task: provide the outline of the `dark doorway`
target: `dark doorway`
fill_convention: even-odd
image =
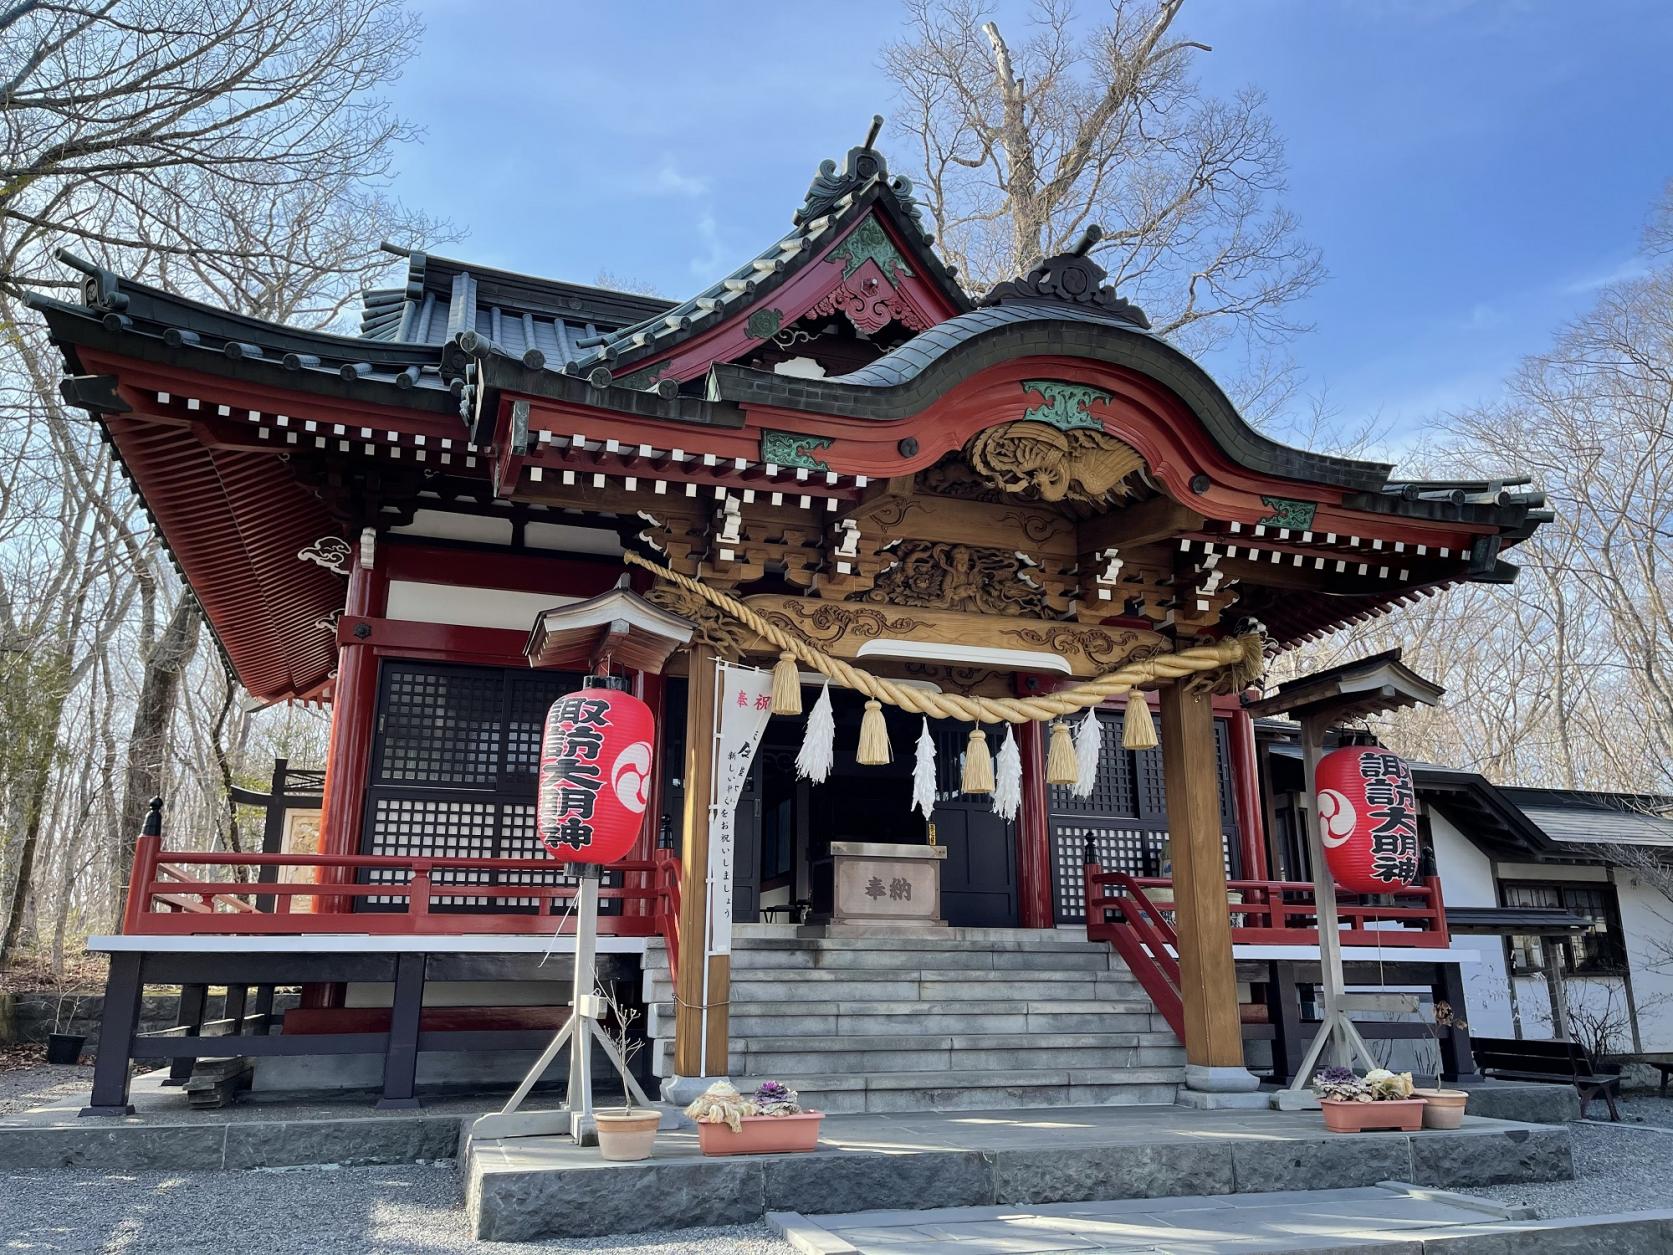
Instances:
[[[828,857],[832,841],[860,841],[920,844],[930,840],[931,825],[912,806],[912,778],[921,717],[886,707],[884,712],[894,759],[887,765],[862,766],[856,757],[864,701],[853,694],[833,693],[836,733],[833,768],[829,779],[818,786],[796,781],[794,763],[804,735],[805,719],[773,720],[757,762],[767,773],[761,785],[765,808],[760,885],[796,875],[782,866],[787,835],[792,868]],[[955,721],[930,721],[937,750],[937,802],[932,817],[936,842],[949,851],[941,867],[942,916],[950,925],[1006,927],[1017,925],[1016,826],[993,815],[989,797],[967,797],[958,790],[969,726]],[[990,730],[990,742],[996,753],[999,741]],[[829,905],[810,899],[815,911]],[[815,694],[805,695],[810,708]]]
[[[950,925],[972,927],[1015,927],[1019,923],[1016,876],[1017,824],[993,813],[990,796],[969,796],[959,790],[970,727],[955,721],[934,721],[931,727],[937,743],[937,804],[933,813],[937,842],[949,850],[941,872],[942,913]],[[989,750],[997,754],[1005,734],[1000,728],[988,729]]]

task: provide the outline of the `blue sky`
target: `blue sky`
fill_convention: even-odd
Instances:
[[[1601,283],[1639,268],[1638,237],[1648,209],[1673,171],[1673,6],[1636,0],[1581,4],[1551,0],[1190,0],[1179,28],[1215,48],[1198,60],[1200,79],[1217,94],[1257,85],[1289,147],[1289,203],[1330,274],[1299,312],[1315,328],[1292,344],[1307,393],[1325,392],[1346,421],[1377,415],[1398,434],[1493,394],[1521,355],[1544,347],[1554,329],[1589,303]],[[399,157],[396,191],[409,203],[450,219],[469,235],[447,251],[488,264],[588,283],[607,273],[679,298],[716,278],[783,232],[818,162],[861,141],[872,112],[891,113],[891,86],[878,67],[878,49],[901,29],[895,0],[850,0],[842,5],[644,0],[604,4],[445,0],[420,6],[428,28],[421,53],[391,93],[399,109],[427,133]],[[1024,4],[996,4],[1002,28],[1021,33]],[[879,147],[906,153],[886,128]]]

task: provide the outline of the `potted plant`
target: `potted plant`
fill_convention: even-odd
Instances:
[[[708,1155],[779,1153],[816,1150],[823,1112],[802,1110],[796,1092],[775,1081],[764,1081],[752,1095],[746,1097],[726,1081],[715,1082],[686,1109],[686,1114],[697,1123],[701,1151]]]
[[[650,1158],[662,1114],[652,1107],[634,1107],[629,1075],[631,1061],[643,1045],[643,1040],[631,1037],[630,1029],[640,1016],[637,1010],[623,1007],[613,996],[600,990],[601,996],[610,1014],[611,1037],[621,1081],[624,1106],[617,1108],[602,1108],[595,1111],[601,1158],[613,1161],[632,1161]]]
[[[87,1034],[71,1032],[85,999],[81,992],[65,988],[61,978],[54,1005],[53,1021],[48,1037],[45,1056],[48,1064],[73,1065],[78,1063],[85,1047]]]
[[[1436,1087],[1421,1087],[1413,1089],[1413,1095],[1424,1101],[1423,1126],[1427,1128],[1454,1130],[1460,1128],[1469,1097],[1467,1091],[1442,1087],[1440,1071],[1440,1028],[1467,1030],[1467,1022],[1456,1015],[1449,1002],[1442,1000],[1434,1003],[1432,1019],[1425,1021],[1436,1050]]]
[[[1385,1069],[1374,1069],[1361,1078],[1348,1068],[1331,1066],[1315,1074],[1313,1088],[1319,1098],[1327,1130],[1344,1133],[1374,1130],[1416,1131],[1421,1127],[1425,1105],[1423,1100],[1412,1097],[1413,1089],[1410,1073],[1395,1074]]]

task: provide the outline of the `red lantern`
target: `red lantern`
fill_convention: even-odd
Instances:
[[[1339,749],[1322,757],[1315,772],[1316,814],[1322,843],[1333,879],[1341,888],[1358,893],[1384,893],[1413,884],[1419,876],[1419,842],[1413,777],[1407,764],[1398,756],[1380,748],[1360,747]]]
[[[625,858],[637,838],[649,800],[654,722],[650,708],[641,700],[615,687],[611,677],[595,677],[579,692],[557,699],[549,710],[543,733],[537,807],[537,832],[551,854],[567,862],[609,864]]]

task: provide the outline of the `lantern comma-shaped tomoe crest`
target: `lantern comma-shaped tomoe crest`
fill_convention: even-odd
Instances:
[[[1375,746],[1338,749],[1320,759],[1315,774],[1317,814],[1321,840],[1333,879],[1341,888],[1358,893],[1385,893],[1414,883],[1419,875],[1419,843],[1415,791],[1409,766],[1398,756]]]
[[[549,710],[544,728],[539,775],[536,831],[551,855],[568,862],[608,864],[625,858],[637,838],[648,803],[652,763],[653,717],[649,707],[637,697],[599,684],[556,700]]]

